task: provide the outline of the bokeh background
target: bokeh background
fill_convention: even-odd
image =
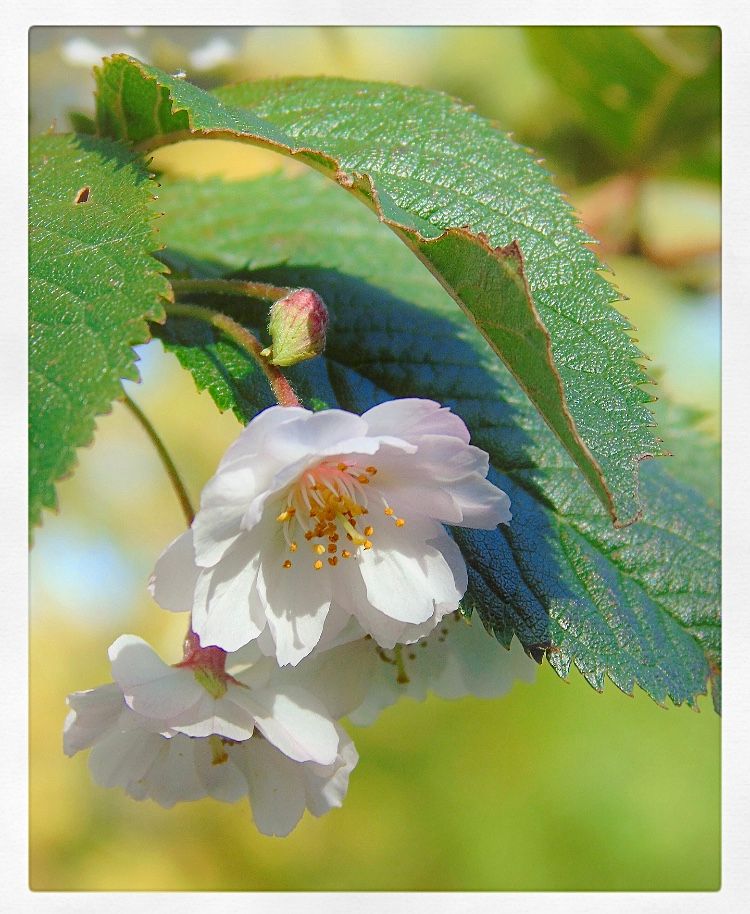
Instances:
[[[144,588],[155,557],[181,529],[182,516],[157,458],[133,417],[119,404],[99,422],[94,447],[82,451],[75,476],[59,485],[60,514],[47,516],[31,553],[30,886],[40,890],[714,890],[720,885],[720,722],[704,698],[699,714],[684,708],[661,709],[641,692],[626,698],[611,683],[598,695],[575,670],[564,683],[544,664],[534,685],[520,684],[501,700],[401,701],[368,729],[351,728],[361,755],[344,807],[319,820],[307,816],[289,839],[264,838],[254,830],[247,804],[226,805],[207,800],[166,810],[99,788],[89,780],[85,756],[65,759],[60,746],[65,694],[109,680],[106,647],[124,630],[146,637],[168,660],[177,661],[185,620],[158,609]],[[720,303],[720,30],[713,28],[162,28],[36,28],[30,31],[31,132],[70,129],[70,111],[92,112],[92,68],[106,53],[124,51],[172,71],[181,70],[204,88],[249,77],[323,74],[420,84],[458,95],[540,153],[601,245],[600,252],[629,300],[622,303],[664,395],[692,409],[705,433],[719,439]],[[139,349],[142,385],[126,385],[174,454],[194,499],[239,428],[232,415],[223,415],[155,341]],[[172,175],[246,177],[293,165],[249,146],[211,141],[160,150],[153,167]]]

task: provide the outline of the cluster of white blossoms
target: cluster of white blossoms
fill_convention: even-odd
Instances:
[[[465,561],[443,524],[488,529],[511,520],[508,496],[487,480],[488,454],[469,443],[469,434],[462,420],[432,400],[408,399],[382,403],[360,416],[340,410],[309,411],[300,407],[271,407],[255,417],[231,446],[202,493],[200,508],[190,529],[174,541],[158,560],[149,586],[156,601],[167,610],[192,613],[183,662],[169,667],[142,639],[124,635],[109,648],[114,683],[71,695],[63,745],[68,755],[89,747],[93,779],[103,786],[120,786],[137,799],[149,797],[164,806],[205,796],[231,802],[248,795],[256,825],[265,834],[285,835],[293,829],[307,807],[315,816],[341,804],[358,754],[339,721],[344,716],[365,725],[403,693],[422,699],[429,688],[446,697],[502,695],[516,678],[530,679],[535,665],[518,648],[504,652],[476,620],[472,626],[456,611],[468,585]]]

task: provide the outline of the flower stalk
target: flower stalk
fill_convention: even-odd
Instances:
[[[195,513],[185,486],[174,463],[165,446],[154,427],[135,403],[127,394],[123,393],[123,402],[142,427],[155,447],[161,461],[174,489],[187,522],[188,528],[192,523]]]
[[[175,295],[179,297],[197,294],[207,294],[233,296],[243,296],[273,302],[286,297],[294,290],[290,287],[277,286],[266,283],[240,280],[218,279],[171,279],[171,285]]]
[[[299,406],[300,402],[289,382],[278,368],[270,363],[262,353],[263,347],[255,335],[229,316],[202,306],[180,302],[169,305],[167,309],[169,316],[188,317],[204,321],[222,332],[251,356],[262,370],[268,380],[273,393],[280,406]],[[284,296],[290,290],[282,289]],[[175,280],[172,284],[179,282],[188,282]]]

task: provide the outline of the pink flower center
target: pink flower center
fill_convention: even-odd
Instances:
[[[316,556],[312,563],[315,570],[322,570],[324,556],[329,566],[336,567],[340,559],[349,559],[359,549],[369,550],[373,547],[374,526],[365,516],[369,514],[368,504],[373,496],[382,504],[386,516],[392,517],[397,527],[404,527],[404,518],[394,517],[394,512],[376,486],[370,487],[371,479],[379,472],[375,466],[360,467],[355,463],[324,461],[314,468],[306,471],[289,490],[285,507],[276,519],[283,525],[285,539],[290,553],[296,553],[300,547],[294,533],[300,532]],[[281,566],[288,569],[292,567],[292,559],[286,559]]]

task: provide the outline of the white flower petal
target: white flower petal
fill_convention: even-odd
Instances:
[[[416,482],[399,478],[394,484],[389,479],[385,479],[385,475],[380,487],[386,500],[397,516],[402,517],[411,525],[414,521],[426,517],[433,518],[443,523],[456,524],[462,520],[463,512],[453,497],[451,492],[442,485],[423,484],[424,478]]]
[[[401,649],[401,660],[407,681],[398,682],[396,666],[381,661],[377,664],[363,703],[348,716],[358,727],[372,724],[382,710],[405,696],[420,701],[431,691],[443,698],[450,699],[473,695],[483,698],[498,697],[508,692],[516,680],[532,682],[536,673],[536,664],[526,656],[518,642],[514,640],[510,651],[505,650],[486,630],[477,617],[470,623],[459,614],[452,614],[442,620],[439,626],[419,643]]]
[[[248,457],[234,462],[212,477],[203,489],[200,508],[192,524],[195,558],[195,563],[202,567],[211,567],[216,564],[241,533],[241,521],[248,504],[263,487],[259,485],[254,466],[255,458]]]
[[[63,738],[63,747],[66,755],[71,756],[75,753],[91,746],[107,732],[117,721],[123,709],[123,697],[119,688],[113,683],[90,690],[74,693],[68,696],[67,702],[71,709],[65,720]]]
[[[242,538],[228,551],[216,567],[203,573],[196,587],[192,624],[194,631],[198,634],[202,646],[217,645],[228,651],[235,651],[258,636],[266,624],[264,609],[256,589],[256,581],[260,560],[258,548],[253,545],[248,534],[244,534]]]
[[[265,445],[266,451],[282,464],[294,462],[308,455],[320,453],[322,449],[329,448],[349,439],[367,437],[368,427],[361,417],[345,411],[334,409],[315,413],[307,411],[305,415],[298,416],[294,421],[285,423],[277,428],[266,440]]]
[[[306,690],[322,703],[331,717],[337,719],[359,706],[364,699],[376,664],[376,656],[371,640],[360,639],[322,651],[318,650],[304,662],[293,668],[278,669],[271,684],[282,689],[290,685]]]
[[[280,555],[272,553],[268,560],[264,559],[259,572],[257,585],[261,598],[266,603],[266,618],[276,646],[276,657],[280,665],[297,664],[313,650],[320,639],[331,602],[331,586],[327,567],[318,572],[312,568],[312,562],[305,559],[296,561],[290,569],[283,569]]]
[[[500,523],[508,524],[511,520],[510,500],[507,494],[482,477],[473,475],[451,486],[450,493],[461,512],[461,520],[453,521],[454,525],[479,529],[493,529]]]
[[[110,646],[109,653],[114,681],[119,685],[127,705],[140,715],[154,719],[166,721],[179,715],[183,715],[197,706],[206,706],[206,700],[211,697],[196,681],[192,672],[187,669],[177,669],[166,664],[144,640],[132,635],[123,635]]]
[[[301,407],[287,407],[273,406],[262,411],[244,428],[236,440],[228,448],[219,464],[220,471],[238,460],[263,454],[269,438],[273,437],[284,424],[303,420],[311,412]]]
[[[315,817],[322,816],[332,808],[341,807],[348,788],[349,775],[358,762],[358,754],[353,743],[342,728],[338,727],[341,740],[340,752],[335,763],[327,769],[309,762],[300,766],[303,779],[307,807]]]
[[[367,422],[371,435],[392,434],[394,429],[408,430],[408,436],[411,441],[419,436],[427,434],[449,435],[460,438],[464,443],[469,443],[469,434],[464,422],[447,408],[433,401],[419,398],[406,398],[402,399],[387,401],[372,408],[363,414],[362,418]]]
[[[89,758],[89,767],[94,781],[102,787],[126,786],[130,781],[137,781],[142,777],[153,763],[158,754],[164,737],[138,729],[123,733],[114,731],[108,734],[92,748]]]
[[[429,474],[429,478],[436,481],[453,483],[475,473],[486,475],[489,467],[489,455],[481,449],[465,443],[458,438],[440,435],[427,435],[419,438],[418,451],[415,463],[423,474]]]
[[[194,740],[195,763],[198,776],[202,783],[207,794],[213,798],[222,802],[233,803],[240,799],[248,793],[247,780],[236,766],[230,762],[228,756],[225,762],[215,763],[212,750],[207,740]]]
[[[193,548],[192,531],[188,531],[178,537],[166,548],[157,561],[149,582],[149,590],[156,602],[165,609],[175,612],[191,611],[193,603],[193,594],[200,570],[196,564]]]
[[[358,567],[341,568],[345,573],[335,577],[335,601],[353,615],[364,634],[369,634],[382,647],[391,647],[403,639],[405,630],[410,627],[405,623],[394,619],[384,614],[373,606],[368,599],[365,585]]]
[[[338,646],[362,639],[367,634],[351,612],[333,600],[324,625],[323,632],[316,651],[323,652]],[[363,584],[361,580],[361,576],[357,575],[360,580],[361,590],[366,597]]]
[[[235,712],[230,711],[222,713],[218,711],[201,716],[193,722],[188,721],[184,723],[177,721],[173,722],[171,730],[191,737],[204,738],[214,735],[240,741],[251,737],[254,729],[252,721],[248,721],[246,714],[242,718]]]
[[[262,833],[269,835],[284,836],[290,833],[300,820],[305,810],[305,792],[299,765],[289,759],[264,740],[255,738],[229,749],[230,760],[240,769],[247,781],[249,796],[256,826]]]
[[[258,728],[269,741],[287,756],[296,761],[313,761],[323,764],[329,764],[335,759],[338,748],[338,735],[325,707],[310,693],[303,689],[285,685],[283,691],[279,688],[249,691],[238,690],[232,698],[251,714]]]
[[[170,808],[179,802],[197,800],[207,795],[207,787],[198,774],[195,749],[197,742],[179,735],[166,740],[158,736],[162,741],[159,750],[159,756],[143,778],[144,786],[149,798],[166,808]]]
[[[441,544],[445,543],[446,536],[439,523],[419,523],[417,530],[410,530],[408,535],[404,535],[405,528],[396,528],[382,523],[373,538],[373,549],[362,551],[358,564],[367,590],[368,601],[379,611],[399,621],[415,624],[424,622],[432,616],[436,604],[451,604],[454,610],[465,591],[465,566],[461,579],[457,582],[453,568],[438,547],[427,542],[427,538],[434,539]],[[451,550],[451,558],[456,554]]]

